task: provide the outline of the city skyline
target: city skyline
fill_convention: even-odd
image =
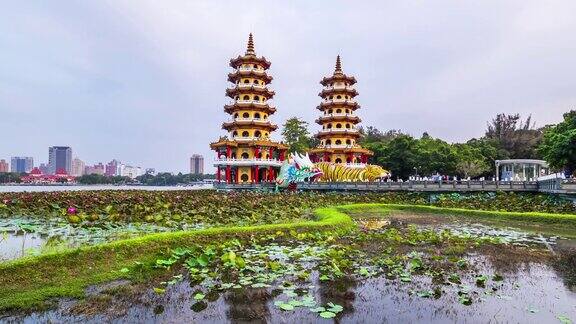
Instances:
[[[319,78],[331,72],[335,55],[342,55],[344,70],[357,77],[363,126],[375,126],[381,129],[400,129],[417,137],[426,130],[432,136],[455,142],[481,136],[487,121],[500,112],[519,113],[526,117],[531,114],[538,126],[559,122],[563,112],[574,106],[575,68],[572,59],[576,53],[575,21],[569,13],[576,11],[576,3],[568,1],[512,1],[508,2],[490,1],[472,4],[443,1],[428,4],[409,1],[400,3],[376,2],[323,4],[302,2],[276,3],[253,1],[248,8],[243,2],[218,3],[206,1],[153,4],[122,0],[113,4],[97,3],[53,4],[11,3],[0,14],[2,49],[0,56],[0,107],[3,116],[0,127],[10,134],[19,133],[17,140],[0,142],[0,158],[25,155],[44,162],[45,148],[59,143],[73,147],[75,155],[96,163],[105,156],[173,172],[185,172],[191,152],[202,154],[210,161],[214,158],[208,144],[223,133],[219,128],[225,117],[221,107],[229,102],[221,91],[227,87],[228,59],[243,50],[247,34],[253,31],[258,51],[272,62],[274,104],[278,110],[272,121],[280,126],[291,116],[301,117],[309,123],[311,135],[320,130],[315,123]],[[212,163],[207,163],[207,172],[213,172]],[[273,139],[280,140],[279,131]],[[63,118],[75,121],[63,123]]]

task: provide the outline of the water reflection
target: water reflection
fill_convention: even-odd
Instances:
[[[0,234],[0,261],[15,259],[36,253],[46,243],[46,239],[37,233],[15,232],[5,232]]]
[[[268,305],[271,304],[272,296],[270,289],[256,288],[252,288],[250,289],[236,289],[229,293],[227,293],[224,299],[229,307],[227,314],[229,320],[233,323],[266,323],[270,317],[271,313]]]

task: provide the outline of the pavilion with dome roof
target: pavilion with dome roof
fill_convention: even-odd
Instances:
[[[269,117],[277,111],[269,102],[276,93],[267,87],[273,79],[267,72],[271,63],[263,57],[257,57],[252,34],[250,33],[246,53],[230,60],[230,66],[235,70],[228,74],[228,80],[234,85],[224,93],[233,100],[224,107],[224,111],[230,115],[230,119],[222,124],[222,129],[228,132],[228,136],[222,137],[216,142],[210,144],[211,149],[216,152],[216,160],[214,165],[217,169],[216,176],[218,181],[225,181],[229,183],[253,183],[274,181],[275,176],[285,157],[288,147],[282,143],[271,141],[270,134],[278,128],[270,121]]]
[[[322,162],[345,163],[351,166],[362,166],[366,164],[369,156],[374,155],[371,151],[363,148],[357,143],[360,134],[356,126],[361,120],[354,112],[361,107],[354,98],[358,95],[357,90],[352,86],[356,83],[356,79],[343,73],[342,69],[340,56],[337,56],[335,70],[332,76],[323,78],[320,82],[323,88],[319,95],[323,100],[316,108],[323,113],[315,122],[323,127],[315,136],[320,142],[317,147],[308,151],[313,162]]]

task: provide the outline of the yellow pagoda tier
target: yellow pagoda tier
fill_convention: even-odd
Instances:
[[[355,126],[361,121],[359,117],[355,115],[355,111],[361,107],[359,105],[354,98],[359,94],[353,86],[356,82],[356,79],[343,73],[341,66],[340,56],[337,56],[335,70],[332,76],[323,78],[320,84],[324,87],[319,94],[323,101],[316,108],[323,113],[315,122],[323,127],[315,136],[319,139],[320,143],[317,147],[310,150],[310,156],[313,162],[324,162],[345,163],[351,166],[364,166],[367,162],[368,157],[374,154],[356,143],[361,135]]]
[[[257,57],[254,48],[253,37],[250,33],[246,51],[244,55],[230,60],[230,65],[235,71],[228,74],[228,80],[233,84],[231,88],[226,89],[225,95],[231,98],[231,102],[224,106],[224,111],[230,115],[230,119],[222,124],[222,128],[228,132],[228,136],[221,137],[218,141],[210,144],[211,149],[216,150],[216,159],[214,165],[217,169],[217,181],[225,181],[229,183],[245,183],[274,182],[277,172],[285,158],[288,147],[283,144],[270,140],[270,134],[278,128],[268,119],[277,110],[268,103],[276,93],[268,88],[273,78],[266,72],[272,64],[263,57]]]

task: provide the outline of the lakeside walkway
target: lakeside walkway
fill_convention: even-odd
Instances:
[[[560,194],[576,195],[576,180],[551,179],[543,181],[445,181],[442,182],[426,181],[388,182],[306,182],[298,183],[298,190],[331,191],[403,191],[426,192],[482,192],[495,191],[518,192],[538,192]],[[269,183],[229,184],[224,182],[214,182],[214,188],[221,190],[244,190],[275,189],[275,183]]]

